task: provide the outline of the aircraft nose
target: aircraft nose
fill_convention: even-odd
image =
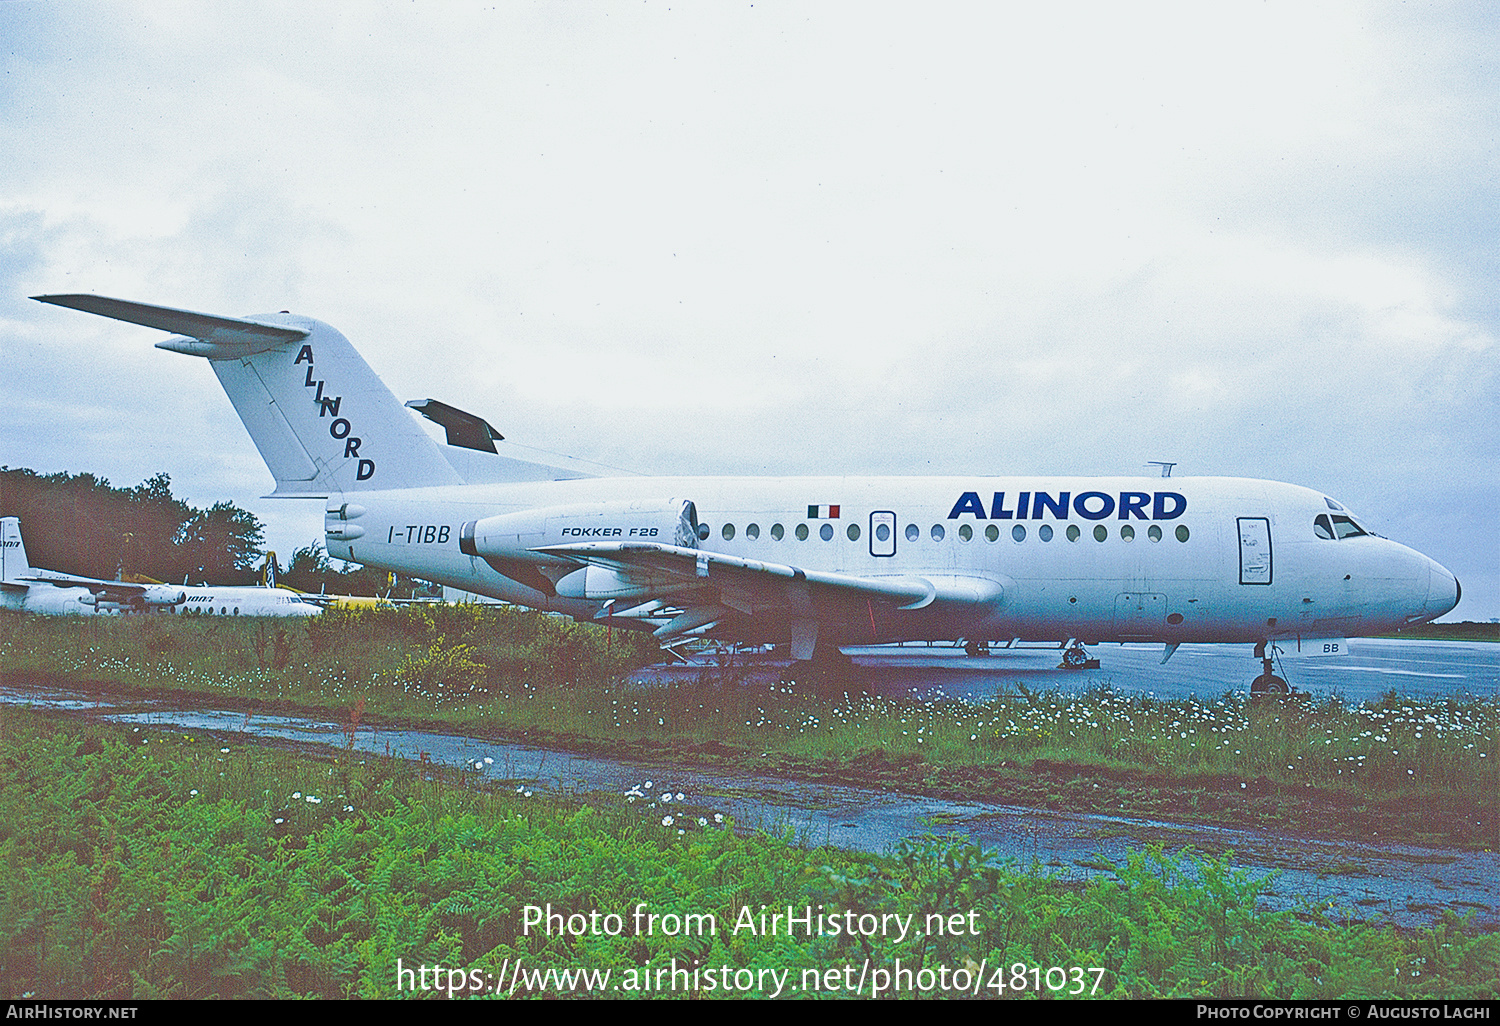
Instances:
[[[1436,562],[1429,559],[1429,588],[1425,611],[1429,618],[1434,619],[1445,614],[1455,608],[1461,597],[1461,586],[1455,575]]]

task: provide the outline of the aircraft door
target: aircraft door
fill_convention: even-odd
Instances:
[[[1240,584],[1245,585],[1271,585],[1273,572],[1273,556],[1268,517],[1240,517],[1238,521],[1240,568]]]
[[[870,514],[869,523],[869,551],[872,556],[881,557],[895,556],[896,550],[896,515],[890,511],[875,511]]]

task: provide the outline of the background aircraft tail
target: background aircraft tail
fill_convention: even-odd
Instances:
[[[14,582],[22,577],[29,576],[31,571],[21,535],[19,517],[5,517],[0,519],[0,582]]]
[[[580,475],[500,455],[461,448],[452,456],[433,439],[393,395],[340,332],[319,320],[285,313],[228,318],[89,295],[47,295],[33,299],[177,333],[175,337],[157,343],[158,348],[207,358],[276,481],[275,497],[320,497],[349,492],[464,484],[478,475],[490,480],[537,480]],[[489,458],[474,470],[476,456]]]

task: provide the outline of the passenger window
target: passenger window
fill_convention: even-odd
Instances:
[[[1148,537],[1153,542],[1159,542],[1162,537],[1162,532],[1160,526],[1156,525],[1153,525],[1148,528]]]
[[[1107,529],[1102,525],[1096,525],[1093,532],[1096,541],[1103,542],[1107,539],[1108,533]]]
[[[709,538],[711,531],[710,526],[704,523],[700,523],[698,529],[698,536],[699,540],[706,540]]]
[[[1190,538],[1190,532],[1186,525],[1178,525],[1175,530],[1175,535],[1178,541],[1185,543]]]
[[[1135,531],[1132,525],[1122,525],[1120,532],[1121,539],[1126,542],[1132,542],[1135,536]]]
[[[931,529],[931,537],[934,542],[939,542],[943,540],[945,536],[945,530],[941,524],[934,524]]]
[[[861,530],[858,524],[851,523],[848,527],[846,532],[847,536],[850,541],[858,541],[861,535]],[[881,525],[883,528],[885,525]]]
[[[877,541],[884,542],[890,540],[891,531],[890,526],[884,523],[877,525],[875,533]]]
[[[826,523],[821,526],[819,533],[822,540],[827,541],[831,540],[834,534],[834,527],[830,524]]]
[[[918,540],[920,533],[919,528],[914,524],[908,524],[905,530],[906,539],[910,542],[914,542]]]
[[[965,542],[971,541],[973,536],[973,531],[971,525],[965,524],[960,526],[958,533],[960,539]]]
[[[752,523],[746,526],[746,533],[747,537],[753,540],[758,539],[760,532],[758,525],[754,523]]]
[[[1039,527],[1038,534],[1039,538],[1044,542],[1050,542],[1054,535],[1054,531],[1052,527],[1045,524]]]
[[[806,541],[809,535],[809,530],[807,525],[804,523],[798,525],[795,530],[795,535],[799,541]]]
[[[1027,532],[1023,525],[1017,524],[1012,527],[1012,536],[1015,542],[1024,542]]]
[[[784,527],[779,523],[775,523],[770,530],[770,534],[773,540],[779,541],[783,539],[784,535]]]
[[[999,529],[995,524],[989,524],[985,530],[985,536],[988,542],[995,542],[999,536]]]
[[[1076,525],[1069,525],[1066,530],[1066,537],[1069,542],[1074,542],[1078,541],[1081,535],[1080,528]]]
[[[731,524],[726,523],[721,530],[721,535],[724,540],[728,541],[733,539],[735,535],[735,527]]]

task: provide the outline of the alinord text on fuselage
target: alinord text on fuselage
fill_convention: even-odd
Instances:
[[[955,520],[968,513],[977,519],[1006,520],[1043,519],[1046,514],[1057,520],[1069,520],[1072,513],[1086,520],[1103,520],[1115,515],[1121,520],[1172,520],[1181,516],[1187,511],[1187,498],[1180,493],[1167,491],[1147,492],[1125,491],[1114,494],[1099,491],[1071,492],[1022,491],[1017,494],[1013,505],[1007,503],[1007,492],[994,492],[987,508],[977,491],[966,491],[958,499],[946,519]]]

